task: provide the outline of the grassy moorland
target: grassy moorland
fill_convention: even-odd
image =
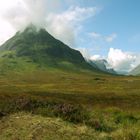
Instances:
[[[33,71],[21,73],[20,72],[4,74],[0,76],[0,117],[1,115],[0,124],[0,139],[5,140],[49,140],[60,139],[67,140],[71,139],[76,140],[114,140],[140,140],[140,85],[139,87],[140,77],[124,76],[112,76],[104,74],[92,73],[88,71],[80,71],[76,72],[59,70],[50,68]]]
[[[22,32],[19,32],[0,47],[0,140],[81,140],[140,140],[140,77],[108,75],[93,67],[87,63],[79,51],[73,49],[56,39],[43,29],[37,30],[34,26],[30,26]]]

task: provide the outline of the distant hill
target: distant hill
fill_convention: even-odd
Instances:
[[[140,75],[140,65],[137,66],[137,67],[132,70],[129,74],[132,75]]]
[[[21,69],[27,68],[27,67],[32,69],[34,67],[49,67],[69,69],[84,69],[98,72],[100,71],[93,67],[88,63],[87,63],[81,53],[77,50],[75,50],[71,48],[62,42],[56,39],[51,35],[44,29],[38,29],[33,25],[32,24],[26,28],[23,32],[18,32],[11,38],[3,44],[0,48],[0,63],[1,71],[4,71],[14,69],[18,70]]]
[[[94,67],[102,71],[113,74],[117,74],[117,72],[112,68],[107,67],[109,66],[109,65],[107,61],[108,60],[102,59],[98,60],[88,60],[89,63]]]

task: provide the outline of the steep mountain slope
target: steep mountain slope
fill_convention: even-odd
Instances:
[[[24,66],[29,65],[26,63],[30,62],[30,64],[33,64],[41,66],[46,66],[67,68],[70,69],[70,68],[75,69],[75,68],[82,69],[86,69],[94,71],[98,71],[86,62],[84,58],[79,51],[73,49],[69,47],[49,34],[45,29],[40,29],[38,30],[35,26],[31,25],[30,25],[22,32],[17,32],[15,36],[10,39],[0,47],[0,57],[1,55],[0,65],[2,68],[5,64],[10,70],[11,64],[13,68],[14,67],[18,66],[15,63],[23,64],[24,63],[26,64]]]
[[[140,65],[137,66],[137,67],[132,70],[129,74],[132,75],[140,75]]]
[[[87,61],[94,67],[102,71],[113,74],[117,74],[117,73],[114,69],[106,67],[110,65],[108,63],[106,60],[102,59],[100,60],[93,60],[95,61],[91,60]]]

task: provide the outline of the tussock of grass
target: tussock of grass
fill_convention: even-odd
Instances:
[[[117,126],[117,128],[112,131],[99,131],[85,124],[78,124],[70,123],[61,119],[62,118],[50,117],[43,117],[39,115],[34,115],[29,113],[21,112],[6,117],[0,120],[0,139],[5,140],[13,140],[17,139],[22,140],[29,140],[33,139],[40,140],[44,140],[48,139],[49,140],[53,140],[57,138],[59,140],[110,140],[125,140],[123,139],[130,140],[140,140],[140,131],[139,127],[140,122],[138,122],[135,126],[131,124],[127,125],[128,126],[123,125],[121,128],[121,126]],[[106,119],[102,120],[105,121],[105,120]]]

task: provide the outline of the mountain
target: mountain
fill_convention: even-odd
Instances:
[[[117,74],[121,75],[125,75],[125,76],[129,75],[129,72],[124,70],[119,70],[118,69]]]
[[[109,65],[107,61],[108,60],[102,59],[98,60],[88,60],[88,61],[91,65],[97,69],[98,69],[105,72],[113,74],[117,74],[117,73],[113,68],[109,68]]]
[[[84,58],[80,52],[71,48],[62,42],[56,39],[51,35],[44,29],[37,29],[34,25],[30,25],[22,32],[18,32],[11,38],[3,44],[0,48],[0,63],[1,71],[3,71],[13,69],[23,69],[29,67],[31,68],[31,64],[33,69],[33,67],[45,67],[47,66],[50,67],[64,68],[71,69],[85,69],[95,71],[97,71],[95,67],[94,69],[90,64],[86,62]]]
[[[137,67],[132,70],[129,74],[132,75],[140,75],[140,65],[137,66]]]

